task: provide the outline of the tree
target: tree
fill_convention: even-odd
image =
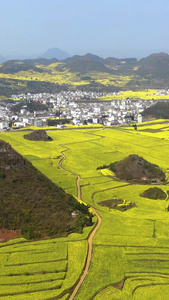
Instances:
[[[133,126],[136,131],[137,129],[137,125],[135,123]]]

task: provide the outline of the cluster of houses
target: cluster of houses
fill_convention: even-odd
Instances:
[[[159,90],[155,93],[158,95],[168,95],[169,93],[169,89],[165,89],[167,90]]]
[[[68,101],[68,102],[77,101],[81,101],[94,100],[99,98],[97,97],[101,97],[105,95],[104,93],[98,92],[90,92],[78,90],[77,91],[73,91],[69,90],[70,91],[62,91],[58,93],[54,94],[49,93],[45,93],[31,94],[30,93],[24,94],[13,94],[11,97],[15,100],[24,100],[31,101],[29,100],[38,101],[44,104],[47,104],[48,102],[56,104],[56,102],[59,104],[63,104],[63,102]]]
[[[106,101],[100,101],[99,97],[103,96],[103,93],[81,91],[64,91],[55,94],[45,93],[33,94],[27,93],[28,94],[11,95],[14,100],[23,101],[23,105],[19,112],[15,113],[11,111],[12,106],[17,104],[15,102],[11,103],[6,101],[0,102],[0,130],[7,130],[10,126],[23,127],[32,125],[38,127],[48,126],[48,119],[53,119],[59,120],[57,127],[62,127],[62,121],[63,119],[65,124],[65,120],[74,125],[94,124],[113,125],[124,124],[132,122],[142,122],[143,120],[141,113],[145,109],[155,104],[158,100],[133,100],[129,99]],[[31,101],[37,101],[47,106],[48,110],[30,112],[25,104]]]

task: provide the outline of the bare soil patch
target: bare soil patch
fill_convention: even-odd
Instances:
[[[0,242],[8,241],[9,240],[15,238],[20,237],[21,234],[21,230],[20,229],[14,230],[10,230],[3,228],[1,229],[0,230]]]

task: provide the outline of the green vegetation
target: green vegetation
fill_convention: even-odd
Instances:
[[[146,100],[150,100],[154,99],[158,100],[163,99],[169,99],[169,95],[157,95],[157,89],[140,89],[134,90],[128,90],[122,91],[118,94],[112,95],[105,97],[101,97],[98,99],[103,100],[109,101],[114,100],[121,100],[129,98],[135,100],[143,99]]]
[[[0,140],[0,147],[1,151],[0,162],[0,187],[1,200],[0,223],[0,228],[11,230],[21,229],[21,234],[27,239],[58,235],[66,235],[73,232],[82,232],[84,226],[92,225],[92,217],[88,209],[88,207],[81,204],[71,195],[66,193],[59,187],[53,183],[46,177],[38,171],[26,160],[10,147],[10,145]],[[77,209],[80,215],[73,217],[72,212]]]
[[[48,126],[54,126],[59,125],[62,124],[60,125],[64,124],[68,124],[72,121],[69,119],[64,118],[66,119],[61,118],[63,119],[47,119],[47,122]]]
[[[152,164],[141,157],[137,155],[133,154],[135,155],[129,155],[128,157],[121,161],[110,164],[110,170],[112,170],[116,175],[116,176],[122,180],[131,181],[131,182],[150,183],[155,182],[153,183],[158,183],[162,181],[164,182],[165,180],[165,175],[163,171],[156,165]]]
[[[164,119],[168,119],[169,117],[169,103],[167,102],[160,102],[144,110],[143,115],[143,116],[148,117],[153,117],[157,119],[161,119],[160,118]]]
[[[25,102],[27,101],[23,101],[11,107],[11,110],[16,113],[16,112],[20,112],[21,109],[25,107],[23,106],[26,106],[26,109],[31,112],[43,110],[48,110],[48,107],[45,105],[40,103],[40,102],[35,101]]]
[[[155,187],[144,191],[141,195],[143,197],[158,200],[156,199],[165,200],[166,198],[166,194],[162,189]]]
[[[158,54],[154,54],[138,61],[134,58],[121,60],[122,59],[110,58],[104,59],[95,55],[89,54],[82,56],[76,56],[67,59],[63,62],[54,60],[45,60],[43,59],[18,61],[16,60],[6,62],[0,66],[0,96],[10,97],[15,89],[15,93],[24,92],[24,93],[31,92],[36,93],[45,92],[49,92],[53,93],[61,90],[74,89],[79,88],[92,91],[116,92],[120,90],[128,93],[122,95],[113,95],[104,100],[117,99],[125,99],[128,97],[135,99],[165,99],[169,99],[169,95],[163,96],[153,96],[153,90],[157,87],[163,89],[168,85],[169,73],[168,69],[169,57],[166,53],[159,53]]]
[[[77,280],[84,266],[87,249],[86,241],[77,241],[71,242],[71,239],[67,238],[55,239],[27,243],[23,242],[14,244],[9,246],[5,243],[0,243],[0,252],[1,256],[0,263],[1,270],[0,283],[0,295],[2,299],[11,299],[13,298],[17,300],[22,299],[49,299],[58,296],[61,300],[61,295],[65,296],[65,294],[69,295],[69,291]],[[63,292],[67,289],[67,293]]]
[[[47,134],[45,130],[36,130],[28,134],[24,135],[24,138],[29,140],[38,141],[52,141],[52,138],[49,136]]]
[[[126,211],[126,210],[136,206],[134,203],[128,201],[127,203],[125,200],[121,199],[114,199],[116,198],[113,199],[102,201],[98,203],[99,205],[109,207],[109,209],[116,209],[120,211]]]
[[[0,138],[10,143],[14,149],[20,153],[42,172],[66,191],[77,196],[77,188],[76,184],[77,174],[80,175],[80,181],[81,193],[83,201],[96,208],[103,220],[93,240],[92,259],[88,275],[74,299],[81,300],[97,299],[117,300],[160,299],[161,295],[166,300],[169,292],[169,234],[168,197],[163,200],[146,199],[140,195],[146,190],[143,184],[121,181],[106,168],[96,170],[98,166],[108,166],[112,163],[123,161],[127,157],[135,153],[146,161],[162,170],[161,179],[165,175],[165,182],[160,181],[160,188],[167,196],[169,172],[169,131],[168,124],[153,124],[138,128],[137,132],[130,127],[120,127],[108,129],[87,129],[60,131],[50,131],[50,135],[53,140],[49,143],[31,141],[24,139],[24,132],[8,132],[0,133]],[[1,299],[11,299],[11,294],[16,300],[27,299],[46,299],[57,297],[61,299],[65,297],[69,298],[75,283],[83,272],[87,251],[87,243],[86,239],[92,227],[85,227],[82,234],[74,233],[57,239],[34,242],[28,242],[18,239],[1,244],[1,256],[2,274],[0,279],[2,285],[8,284],[8,294]],[[106,200],[109,205],[113,199],[123,199],[123,203],[135,203],[135,207],[122,211],[98,204]],[[40,290],[40,282],[49,278],[53,278],[56,282],[44,283],[44,290]],[[25,282],[25,291],[18,287],[19,278]],[[146,186],[147,190],[156,187],[156,183],[152,182]],[[63,153],[67,158],[62,163],[63,169],[59,168]],[[13,281],[16,285],[15,292],[10,289],[9,283],[13,284]],[[54,259],[54,253],[59,253],[57,262],[51,263]],[[25,269],[30,275],[22,273],[24,267],[22,259],[26,262]],[[22,274],[10,276],[9,272],[21,272]],[[12,265],[17,261],[21,264],[18,268]],[[144,130],[152,128],[157,131],[152,132]],[[57,250],[50,247],[61,245]],[[65,278],[58,275],[67,273]],[[7,293],[6,287],[4,289],[1,293]],[[58,288],[56,280],[62,287]],[[32,264],[28,263],[32,256]],[[45,252],[44,261],[42,252]]]

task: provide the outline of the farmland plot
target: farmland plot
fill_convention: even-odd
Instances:
[[[7,243],[2,243],[0,249],[0,258],[1,256],[0,265],[1,269],[0,282],[0,297],[3,299],[28,299],[45,299],[60,295],[64,295],[65,290],[69,291],[76,282],[84,266],[87,248],[86,241],[71,242],[71,238],[63,238],[65,242],[60,239],[54,239],[36,242],[25,242],[8,246]]]
[[[167,200],[154,200],[141,197],[141,193],[154,185],[149,186],[127,183],[113,178],[109,172],[97,170],[98,167],[118,161],[131,154],[137,154],[149,161],[156,164],[166,172],[169,167],[169,143],[167,130],[163,130],[163,136],[152,133],[146,134],[143,130],[139,132],[129,129],[118,128],[112,129],[82,130],[78,131],[72,130],[51,132],[52,142],[44,147],[44,143],[35,145],[35,151],[33,151],[30,141],[25,141],[22,137],[24,133],[2,133],[0,137],[7,141],[53,181],[65,189],[65,191],[70,192],[77,196],[76,181],[77,174],[81,176],[80,185],[83,200],[97,209],[102,219],[102,223],[94,238],[92,259],[87,277],[76,295],[74,299],[108,299],[119,300],[158,299],[156,295],[163,295],[163,299],[167,299],[169,291],[169,213],[166,209]],[[87,237],[91,229],[85,228],[83,235],[73,234],[64,239],[58,238],[56,245],[65,245],[64,250],[55,251],[62,254],[58,261],[54,260],[54,254],[49,241],[45,242],[47,255],[42,253],[39,249],[35,250],[32,243],[18,244],[11,245],[1,248],[2,254],[0,261],[2,265],[2,274],[0,284],[8,284],[11,277],[11,284],[19,284],[19,277],[25,285],[25,290],[20,290],[24,287],[18,287],[18,292],[15,296],[17,300],[23,299],[19,293],[28,292],[25,299],[32,299],[36,295],[37,299],[48,299],[58,295],[62,299],[72,292],[68,289],[73,286],[82,272],[87,253]],[[106,206],[101,206],[99,202],[115,198],[136,204],[132,208],[122,212]],[[66,160],[62,163],[63,169],[58,168],[60,160],[54,157],[61,156],[65,149]],[[16,251],[21,247],[26,266],[17,258]],[[11,276],[11,272],[16,272],[15,263],[20,264],[18,270],[21,274]],[[46,279],[45,291],[40,290],[40,282]],[[159,187],[166,193],[169,189],[168,184],[164,184]],[[10,299],[10,288],[4,299]],[[30,255],[28,249],[30,249],[33,264],[29,263]],[[38,266],[37,260],[42,264],[43,268]],[[42,242],[35,242],[40,248]],[[25,275],[23,270],[25,266],[25,271],[31,274]],[[36,269],[40,274],[35,276]],[[34,291],[31,283],[34,280]]]

